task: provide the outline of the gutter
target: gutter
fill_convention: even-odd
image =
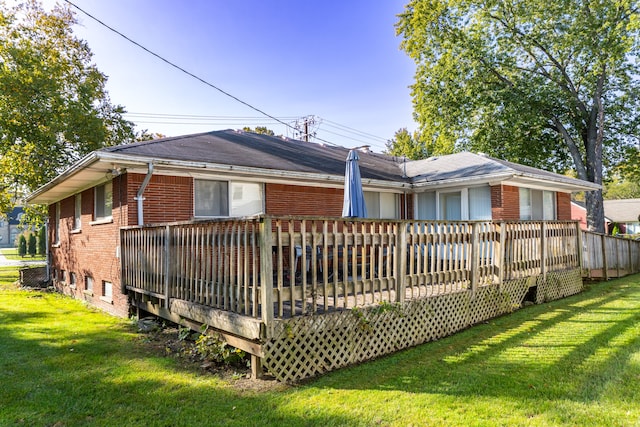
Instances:
[[[145,200],[143,194],[152,176],[154,169],[153,162],[148,162],[148,171],[136,195],[133,199],[137,201],[137,213],[138,225],[144,225],[143,201]]]

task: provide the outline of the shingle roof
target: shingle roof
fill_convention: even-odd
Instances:
[[[626,223],[633,222],[640,222],[640,199],[620,199],[618,200],[604,200],[604,206],[605,216],[614,222]]]
[[[202,162],[286,171],[343,175],[345,171],[345,163],[348,152],[348,148],[305,142],[249,132],[229,130],[225,130],[175,137],[165,138],[106,148],[100,151],[149,157],[157,159],[166,159],[197,162]],[[401,162],[394,157],[368,152],[361,152],[359,164],[362,178],[392,181],[402,180]]]

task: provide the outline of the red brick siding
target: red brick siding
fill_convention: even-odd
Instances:
[[[517,220],[520,218],[519,203],[519,188],[500,184],[501,185],[491,186],[491,195],[492,217],[493,220]]]
[[[273,215],[295,215],[318,216],[332,216],[339,217],[342,215],[343,191],[341,188],[327,188],[266,183],[265,200],[266,213]]]
[[[113,179],[113,200],[112,213],[113,221],[101,224],[92,224],[94,208],[94,188],[82,191],[81,228],[78,232],[73,230],[75,203],[75,196],[69,197],[61,201],[59,236],[60,240],[59,245],[54,245],[51,249],[52,269],[55,269],[59,279],[61,270],[65,271],[65,282],[55,281],[54,285],[61,291],[88,302],[109,313],[120,316],[128,316],[128,305],[126,296],[120,292],[120,260],[115,252],[119,246],[119,227],[127,224],[126,220],[128,207],[126,202],[127,186],[125,175]],[[102,281],[111,281],[113,288],[112,303],[100,299],[103,294]],[[93,277],[93,295],[84,294],[86,276]],[[55,224],[55,204],[49,206],[50,224]],[[76,289],[72,289],[69,285],[70,272],[76,274]],[[50,229],[50,238],[53,243],[54,229],[53,225]]]
[[[180,221],[185,221],[193,218],[193,179],[189,177],[182,177],[158,175],[153,175],[144,192],[143,213],[145,224]],[[128,219],[129,223],[133,225],[137,224],[137,201],[134,199],[144,179],[145,174],[128,174],[128,190],[127,198],[130,202],[131,206]]]
[[[572,220],[571,203],[571,195],[567,193],[562,193],[558,192],[556,193],[557,207],[557,220]]]

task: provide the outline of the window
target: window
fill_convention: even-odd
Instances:
[[[244,182],[234,182],[207,180],[195,180],[194,187],[194,215],[197,217],[209,217],[230,216],[237,217],[254,215],[263,212],[263,206],[262,185],[258,183]]]
[[[65,270],[60,270],[60,282],[66,282],[66,274]]]
[[[100,220],[111,219],[112,215],[112,182],[110,181],[106,183],[95,187],[95,220]]]
[[[55,221],[53,229],[54,236],[53,237],[53,244],[55,245],[59,245],[60,243],[60,202],[58,202],[55,206]]]
[[[450,193],[439,193],[439,205],[440,219],[453,220],[462,220],[462,204],[461,206],[462,197],[461,192],[454,192]]]
[[[89,276],[86,276],[85,279],[85,293],[87,293],[93,295],[93,278]]]
[[[77,194],[76,196],[75,194],[74,205],[75,209],[74,210],[74,224],[73,229],[76,230],[80,230],[81,228],[81,194]]]
[[[491,191],[489,185],[476,187],[466,188],[455,191],[447,190],[418,193],[416,199],[416,218],[424,220],[492,220],[491,199]]]
[[[551,191],[547,191],[524,188],[520,188],[519,191],[520,213],[520,219],[525,220],[552,220],[556,219],[556,205],[555,201],[556,197],[556,193]]]
[[[368,218],[393,219],[399,219],[399,196],[395,193],[377,192],[365,191],[364,195]]]
[[[70,272],[69,275],[69,284],[71,288],[76,288],[76,275],[74,272]]]
[[[107,302],[112,302],[113,293],[112,292],[112,283],[108,281],[103,281],[102,284],[102,293],[103,295],[99,298]]]

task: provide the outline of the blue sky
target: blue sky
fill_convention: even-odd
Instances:
[[[204,1],[135,0],[72,0],[75,4],[149,49],[246,102],[288,123],[311,114],[321,119],[315,128],[319,138],[348,147],[370,144],[374,151],[381,152],[386,141],[400,128],[415,129],[409,86],[413,81],[414,63],[399,47],[401,39],[395,35],[394,25],[404,6],[401,0],[369,1],[361,0],[323,1],[317,2],[274,0]],[[292,131],[160,61],[76,10],[79,23],[74,32],[90,45],[98,68],[109,77],[107,86],[112,102],[123,105],[131,114],[126,117],[137,123],[138,128],[169,135],[176,135],[247,126],[267,126],[277,133],[292,136]]]

